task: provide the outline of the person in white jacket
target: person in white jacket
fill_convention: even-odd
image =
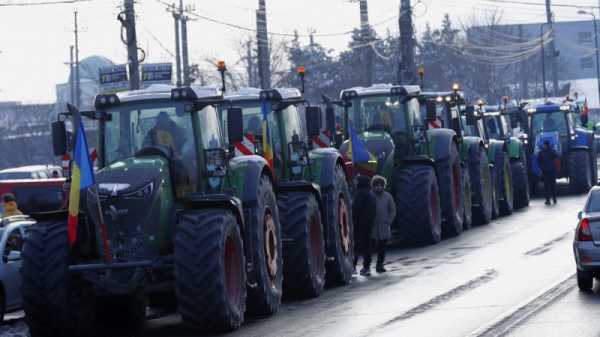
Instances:
[[[376,214],[371,238],[375,241],[374,244],[377,254],[377,258],[376,271],[379,273],[385,273],[384,263],[385,261],[387,243],[391,236],[391,231],[390,227],[396,216],[396,210],[393,197],[387,192],[385,190],[387,183],[386,179],[381,176],[374,176],[372,180],[373,191],[376,197]]]

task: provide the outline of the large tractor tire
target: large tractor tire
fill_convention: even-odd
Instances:
[[[237,329],[243,324],[246,305],[246,268],[242,237],[237,220],[229,210],[221,209],[193,210],[183,212],[178,220],[174,246],[175,250],[175,286],[178,303],[178,308],[184,323],[195,329],[223,332]]]
[[[278,202],[283,232],[284,274],[283,290],[285,295],[294,298],[313,298],[322,295],[325,283],[325,244],[321,213],[315,196],[311,193],[296,192],[298,193],[283,193],[278,196]]]
[[[499,208],[499,215],[504,216],[513,214],[514,204],[513,178],[508,154],[503,151],[497,151],[496,156],[495,164],[497,177],[496,175],[497,192],[496,196],[498,200]]]
[[[482,225],[487,224],[492,220],[493,198],[493,183],[488,158],[484,149],[478,146],[474,146],[469,149],[469,167],[470,179],[472,191],[473,221],[474,225]]]
[[[473,221],[472,204],[472,189],[471,184],[470,175],[467,169],[462,169],[463,185],[463,200],[464,204],[463,211],[463,229],[466,230],[471,229]]]
[[[440,197],[436,175],[433,167],[425,165],[412,165],[403,168],[396,173],[395,186],[395,199],[397,211],[396,222],[402,240],[409,244],[418,245],[425,245],[438,243],[441,239],[442,235],[442,219],[440,201]]]
[[[322,194],[326,204],[326,217],[327,221],[326,236],[327,255],[329,258],[326,265],[326,283],[332,285],[344,285],[349,283],[352,277],[353,269],[354,246],[353,235],[354,234],[350,202],[350,196],[349,189],[342,166],[336,166],[335,173],[334,184],[333,189]]]
[[[498,178],[498,169],[495,165],[491,165],[490,169],[492,180],[492,219],[496,219],[500,217],[500,206],[499,197],[498,182],[497,184]]]
[[[95,306],[95,294],[94,287],[76,274],[69,273],[68,269],[70,261],[66,221],[39,223],[31,227],[23,248],[21,273],[22,277],[22,285],[23,307],[26,315],[25,319],[32,337],[81,337],[94,336]]]
[[[246,228],[251,236],[254,271],[248,275],[249,282],[252,286],[248,288],[248,312],[253,315],[266,316],[271,315],[279,310],[281,304],[283,275],[283,255],[282,234],[278,207],[271,181],[267,176],[263,175],[259,181],[257,203],[251,207],[245,207]]]
[[[436,162],[436,168],[438,179],[443,220],[442,227],[442,233],[443,237],[452,237],[460,235],[463,230],[464,203],[463,198],[462,172],[458,150],[456,146],[452,146],[448,158]]]
[[[592,173],[589,153],[585,151],[576,151],[569,154],[569,178],[570,188],[572,192],[577,193],[587,193],[592,185]]]
[[[513,178],[514,188],[514,209],[520,209],[528,207],[530,203],[530,184],[528,180],[527,166],[524,160],[519,160],[511,163],[511,170]]]

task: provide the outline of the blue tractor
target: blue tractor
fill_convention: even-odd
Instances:
[[[538,155],[547,141],[559,155],[556,165],[559,178],[568,178],[571,191],[577,193],[585,193],[598,181],[597,164],[597,155],[593,131],[588,130],[582,126],[579,116],[579,107],[570,100],[559,104],[551,102],[528,107],[527,111],[530,117],[529,140],[528,150],[530,167],[529,167],[531,190],[535,191],[542,175],[538,160]]]

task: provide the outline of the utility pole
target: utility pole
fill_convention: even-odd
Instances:
[[[75,47],[74,45],[75,53],[75,59],[74,63],[75,71],[75,90],[74,88],[75,97],[74,104],[79,110],[81,102],[81,95],[80,80],[79,53],[78,36],[79,32],[78,25],[78,13],[76,10],[74,13],[74,25]]]
[[[246,58],[247,69],[248,79],[248,87],[252,87],[256,86],[256,82],[254,78],[254,74],[252,46],[252,39],[249,39],[246,44],[247,53]]]
[[[523,60],[522,62],[521,60],[521,72],[520,70],[521,83],[520,87],[521,87],[520,93],[521,99],[525,99],[528,98],[529,94],[528,89],[527,68],[527,60]],[[520,42],[524,41],[523,26],[519,24],[518,28],[519,42]]]
[[[415,44],[412,17],[412,9],[410,0],[401,0],[399,20],[400,36],[400,51],[401,59],[399,62],[399,67],[398,76],[399,84],[417,84],[416,74],[415,51]]]
[[[546,76],[546,66],[545,62],[546,58],[545,49],[545,40],[544,27],[548,24],[546,23],[542,23],[540,27],[541,49],[541,53],[542,75],[542,79],[543,97],[546,98],[548,97],[547,91]]]
[[[551,58],[551,64],[553,87],[554,90],[553,95],[558,97],[558,89],[559,91],[558,82],[558,76],[557,63],[556,61],[557,55],[554,41],[555,35],[553,27],[553,14],[551,8],[551,0],[546,0],[546,8],[547,24],[549,24],[551,29],[551,40],[549,45]]]
[[[259,6],[256,13],[257,25],[257,38],[258,60],[258,71],[260,83],[262,89],[267,89],[271,88],[270,56],[269,49],[268,30],[267,25],[266,4],[266,0],[259,0]]]
[[[125,18],[122,22],[125,26],[126,32],[126,40],[128,56],[129,66],[130,90],[136,90],[140,88],[139,62],[136,32],[134,0],[124,0]]]
[[[190,85],[190,74],[189,61],[188,42],[187,25],[188,17],[185,15],[181,15],[181,28],[182,48],[182,52],[183,74],[183,82],[186,86]],[[182,9],[184,7],[181,5]]]
[[[75,65],[74,58],[74,46],[70,46],[70,57],[69,62],[64,62],[64,64],[69,66],[69,102],[74,105],[75,99],[75,84],[74,63]]]
[[[182,85],[181,58],[180,34],[180,13],[177,9],[175,3],[166,10],[172,13],[174,19],[175,41],[176,75],[176,86],[178,87]]]
[[[363,45],[361,54],[362,60],[362,64],[364,68],[363,79],[363,85],[367,86],[371,86],[373,81],[373,54],[372,45],[369,44],[373,42],[371,34],[371,29],[369,24],[368,7],[367,0],[360,0],[360,11],[361,33],[361,40]]]

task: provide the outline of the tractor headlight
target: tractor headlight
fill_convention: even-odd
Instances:
[[[131,198],[142,199],[152,195],[153,194],[155,185],[154,182],[151,182],[132,192],[122,195],[126,198]]]

